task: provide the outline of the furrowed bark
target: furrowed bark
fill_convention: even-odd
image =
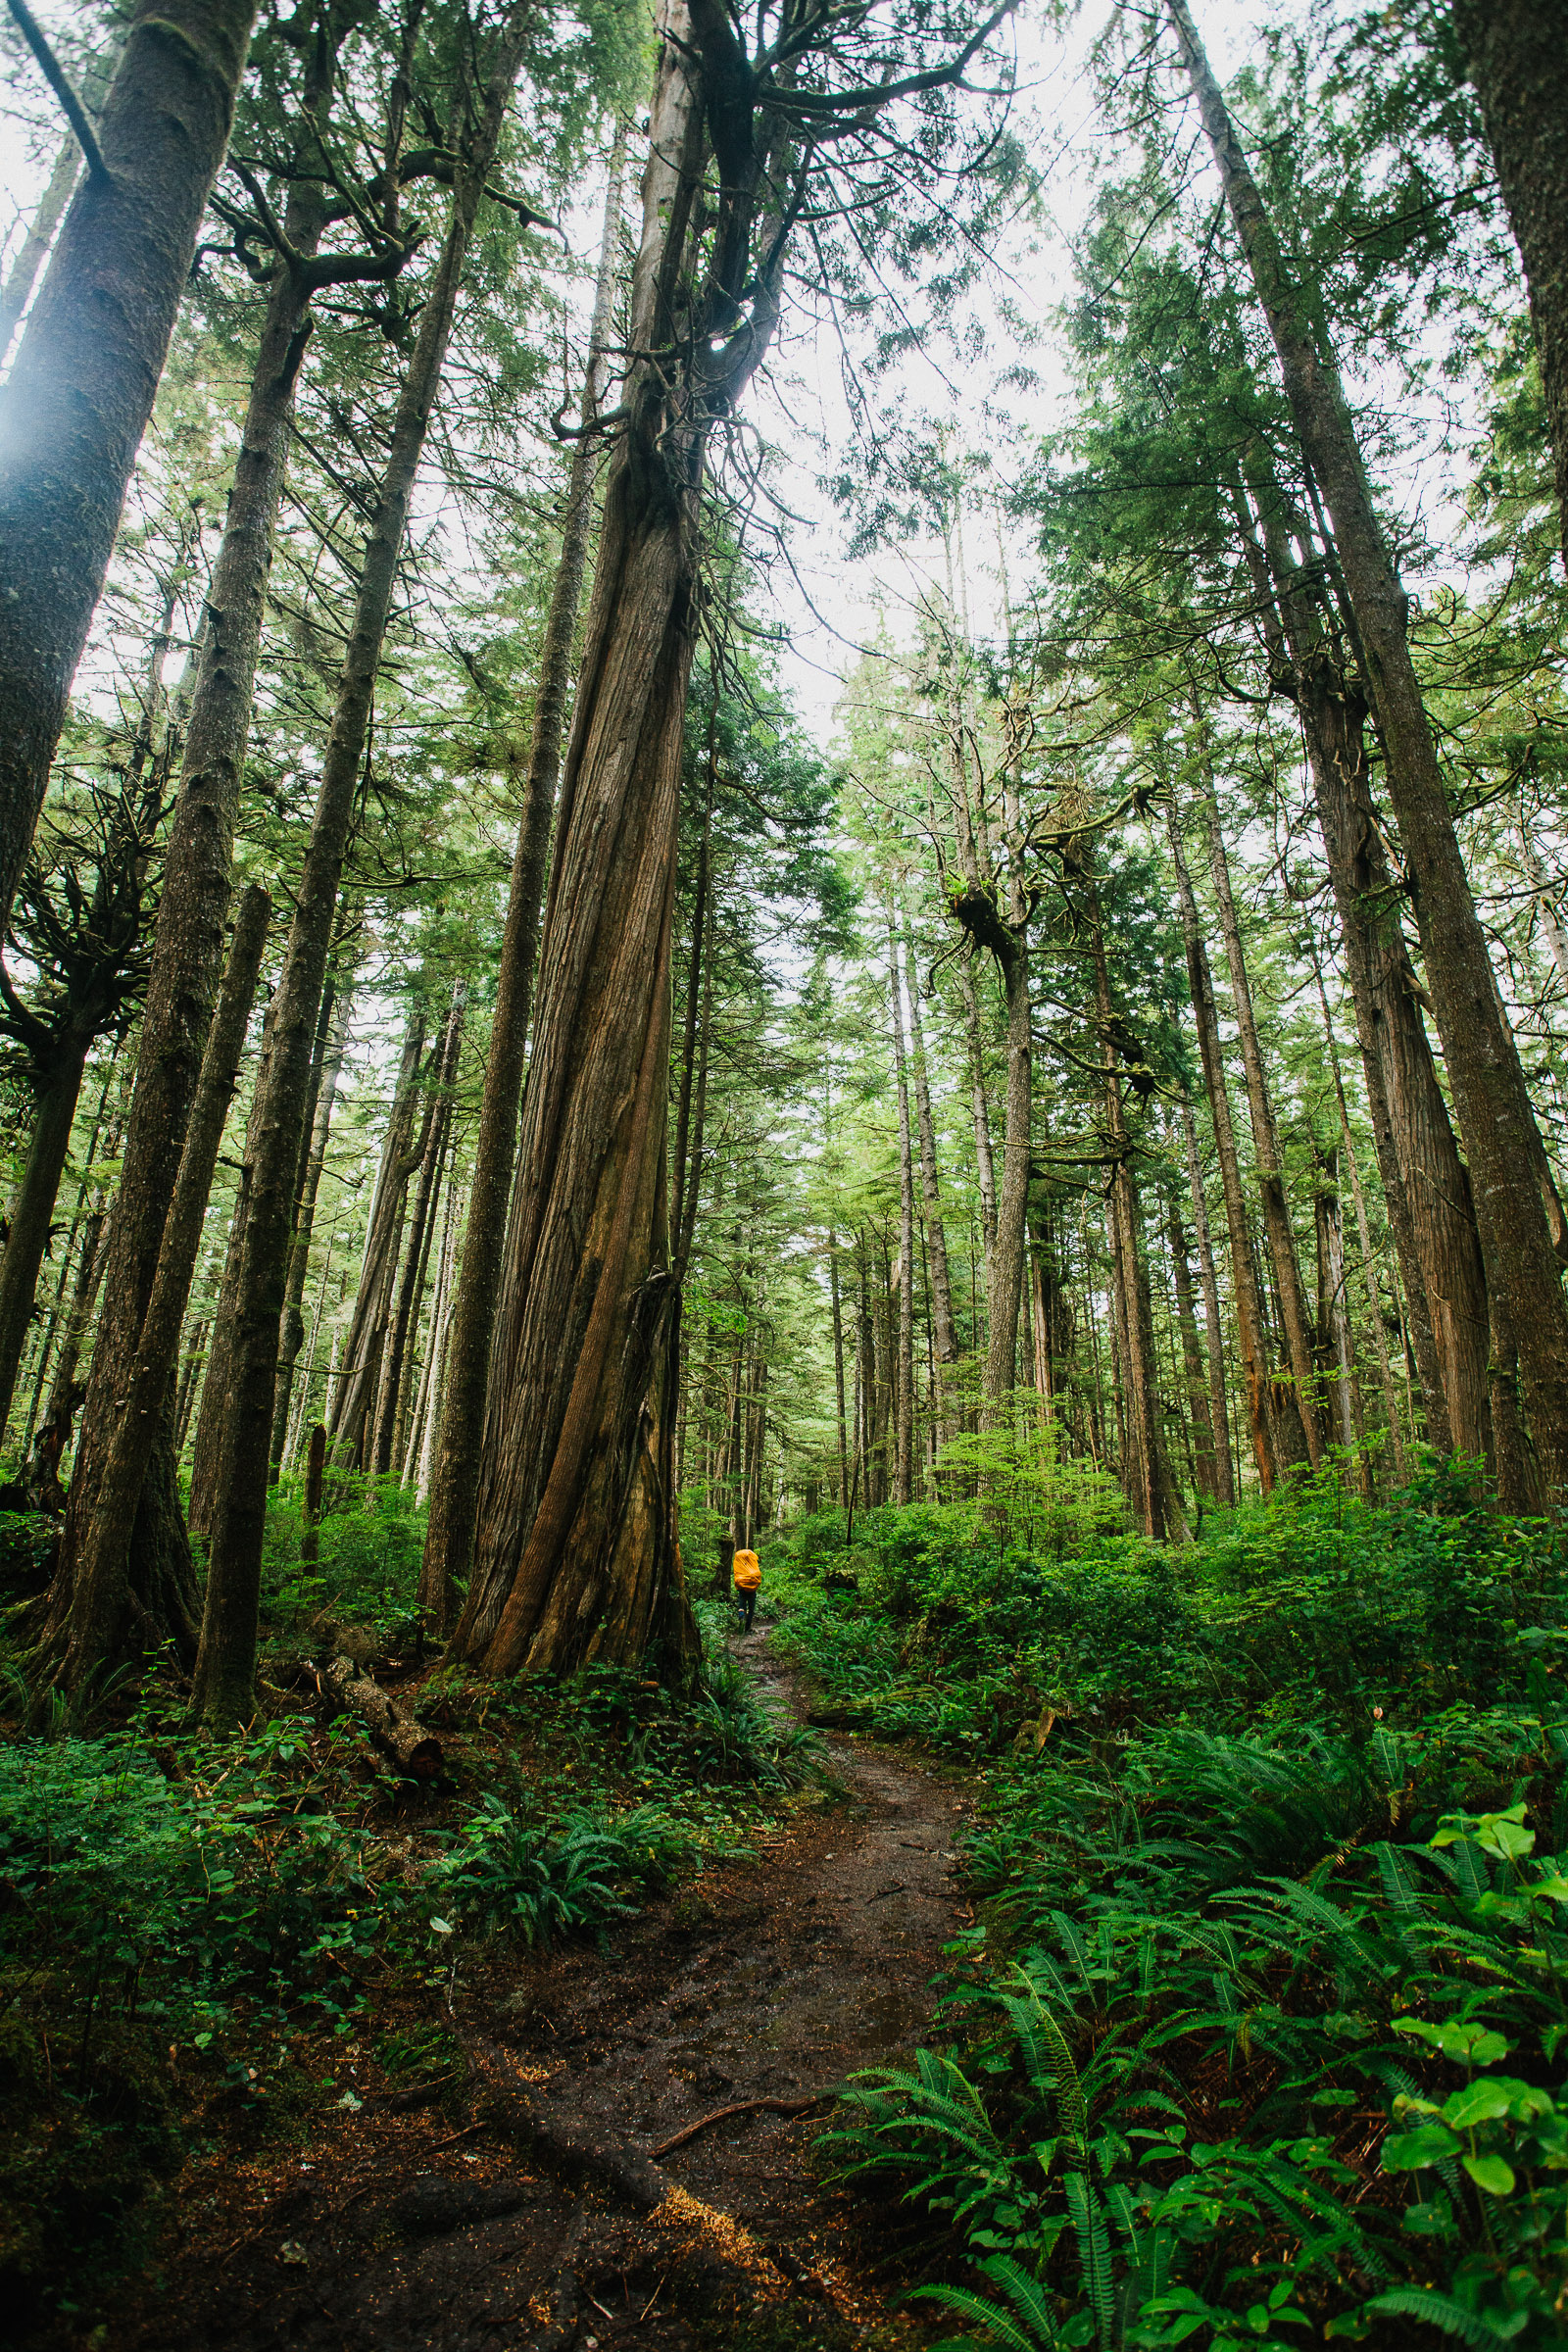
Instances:
[[[1553,1501],[1568,1488],[1568,1316],[1555,1249],[1536,1181],[1540,1139],[1514,1039],[1502,1011],[1408,643],[1408,604],[1380,528],[1338,375],[1313,341],[1275,232],[1184,0],[1166,0],[1234,221],[1272,338],[1298,435],[1328,511],[1383,742],[1427,976],[1470,1170],[1490,1287],[1514,1329],[1524,1408]]]
[[[1543,377],[1562,522],[1565,565],[1568,562],[1568,7],[1563,0],[1457,0],[1453,15],[1468,77],[1476,89],[1507,214],[1522,256]]]
[[[1277,491],[1260,484],[1264,549],[1255,553],[1254,576],[1263,599],[1279,598],[1272,669],[1300,714],[1354,1008],[1380,1177],[1401,1272],[1430,1443],[1439,1450],[1486,1458],[1490,1452],[1489,1312],[1483,1255],[1470,1190],[1422,1017],[1422,993],[1407,951],[1398,912],[1400,891],[1391,871],[1372,797],[1365,740],[1366,700],[1333,642],[1322,612],[1292,562]]]
[[[160,380],[209,191],[223,156],[255,12],[255,0],[139,0],[104,106],[97,135],[108,175],[82,175],[0,399],[0,932],[4,927],[43,796],[71,684],[104,581],[129,477]]]
[[[271,1410],[286,1283],[293,1182],[298,1165],[313,1040],[355,805],[376,676],[411,505],[483,185],[498,145],[532,13],[531,0],[514,0],[493,49],[483,102],[456,172],[451,221],[425,303],[397,414],[371,530],[365,547],[356,605],[295,911],[276,994],[265,1117],[250,1188],[220,1494],[213,1521],[207,1598],[192,1708],[201,1718],[219,1725],[245,1719],[252,1704]]]
[[[455,1581],[467,1575],[471,1562],[486,1391],[499,1298],[544,888],[559,779],[572,643],[580,608],[593,516],[596,445],[591,429],[603,397],[602,355],[612,321],[625,152],[623,126],[612,152],[587,374],[563,516],[562,543],[541,657],[539,690],[511,885],[462,1259],[447,1347],[447,1378],[417,1596],[419,1605],[440,1632],[451,1626]]]
[[[261,333],[222,535],[203,624],[142,1020],[121,1185],[110,1222],[102,1313],[50,1615],[58,1626],[69,1616],[75,1551],[91,1520],[98,1469],[112,1438],[115,1396],[123,1391],[150,1292],[222,966],[232,885],[233,841],[250,729],[257,662],[298,371],[305,346],[311,287],[297,270],[286,270],[273,285]],[[321,183],[307,176],[294,181],[284,219],[285,235],[304,262],[316,253],[327,218]],[[335,56],[329,42],[314,53],[306,96],[318,112],[329,100]],[[214,1323],[214,1353],[227,1328]]]
[[[154,1281],[128,1385],[119,1403],[119,1419],[99,1483],[93,1519],[77,1560],[72,1628],[62,1678],[73,1689],[104,1658],[120,1654],[130,1596],[125,1575],[131,1526],[167,1409],[213,1175],[238,1073],[267,937],[271,902],[262,886],[252,884],[241,899],[231,950],[193,1102]]]

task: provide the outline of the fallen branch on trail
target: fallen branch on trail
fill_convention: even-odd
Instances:
[[[647,2152],[648,2161],[656,2162],[711,2127],[737,2116],[762,2110],[788,2115],[801,2114],[830,2098],[833,2093],[823,2092],[797,2098],[760,2097],[733,2103],[710,2114],[686,2127]]]
[[[332,1699],[366,1726],[373,1741],[408,1778],[431,1782],[440,1776],[445,1762],[441,1743],[416,1718],[404,1712],[394,1699],[367,1673],[344,1654],[339,1656],[323,1671],[308,1665],[306,1669],[321,1695]]]
[[[662,2204],[671,2187],[646,2154],[614,2133],[592,2132],[579,2118],[526,2082],[513,2057],[495,2042],[459,2023],[458,2036],[474,2069],[504,2102],[506,2123],[531,2140],[538,2154],[569,2175],[596,2179],[623,2196],[634,2207],[649,2212]]]

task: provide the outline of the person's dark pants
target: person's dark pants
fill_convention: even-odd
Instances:
[[[737,1596],[741,1613],[743,1632],[749,1634],[753,1626],[758,1597],[757,1590],[738,1592]]]

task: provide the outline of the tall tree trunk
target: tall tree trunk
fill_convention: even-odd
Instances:
[[[32,1130],[19,1189],[11,1207],[9,1229],[0,1267],[0,1432],[7,1423],[32,1314],[39,1273],[45,1256],[61,1180],[68,1159],[89,1039],[67,1037],[36,1088]]]
[[[896,928],[890,907],[887,922],[888,977],[898,1115],[901,1227],[898,1344],[899,1384],[896,1429],[896,1502],[906,1506],[913,1500],[914,1439],[913,1316],[913,1262],[914,1229],[912,1153],[901,978]]]
[[[1282,1153],[1256,1023],[1250,979],[1209,764],[1206,726],[1195,703],[1203,771],[1200,808],[1231,982],[1254,1148],[1257,1181],[1270,1258],[1273,1265],[1294,1396],[1307,1458],[1315,1471],[1323,1465],[1323,1436],[1310,1326],[1284,1180]]]
[[[405,1360],[423,1290],[441,1171],[453,1116],[453,1096],[463,1033],[466,986],[458,982],[445,1027],[435,1084],[439,1091],[421,1163],[413,1225],[389,1335],[373,1435],[368,1451],[368,1465],[378,1477],[392,1472]]]
[[[1232,1283],[1251,1442],[1263,1494],[1274,1487],[1276,1472],[1268,1392],[1268,1355],[1257,1278],[1239,1169],[1211,975],[1174,808],[1167,809],[1169,845],[1177,880],[1190,987],[1201,1064],[1215,1139],[1232,1262]]]
[[[125,1572],[130,1531],[157,1441],[169,1413],[178,1344],[200,1245],[202,1226],[260,973],[270,908],[268,892],[252,883],[241,898],[231,952],[200,1073],[149,1303],[137,1345],[134,1367],[102,1474],[92,1525],[81,1550],[74,1592],[73,1625],[62,1677],[68,1688],[77,1687],[105,1658],[120,1654],[126,1641],[123,1622],[133,1603]]]
[[[222,966],[232,884],[232,852],[254,700],[255,677],[298,371],[305,348],[312,285],[307,267],[319,244],[332,192],[319,177],[294,180],[284,218],[285,234],[302,265],[278,271],[258,345],[229,501],[204,618],[156,926],[119,1196],[111,1218],[102,1313],[51,1608],[51,1623],[62,1627],[69,1614],[74,1556],[92,1515],[98,1467],[113,1437],[113,1398],[123,1392],[150,1292]],[[305,97],[320,118],[330,95],[336,52],[318,35],[305,82]],[[214,1321],[213,1349],[228,1336],[225,1324]]]
[[[842,1307],[836,1234],[830,1226],[828,1234],[828,1252],[837,1413],[837,1431],[839,1473],[839,1498],[841,1507],[847,1508],[849,1501],[849,1451],[846,1421],[846,1393]]]
[[[272,1005],[269,1005],[263,1024],[243,1140],[239,1178],[233,1204],[192,1446],[187,1516],[191,1532],[204,1535],[210,1526],[220,1475],[221,1433],[226,1406],[251,1177],[260,1137],[270,1050]]]
[[[669,1475],[674,1406],[664,1139],[676,828],[685,704],[696,621],[696,507],[711,409],[689,360],[653,361],[665,347],[703,163],[704,136],[693,22],[675,0],[660,55],[631,305],[625,421],[612,461],[546,917],[535,1044],[491,1373],[472,1581],[453,1647],[494,1672],[562,1670],[591,1656],[631,1662],[662,1637],[674,1675],[689,1673],[696,1642],[675,1548]],[[755,179],[719,198],[743,249],[749,245]],[[758,285],[750,328],[752,363],[765,346],[767,287]]]
[[[503,1262],[552,819],[556,803],[573,639],[579,612],[593,516],[596,442],[590,428],[601,406],[603,355],[612,320],[625,151],[624,125],[616,131],[606,197],[598,279],[579,424],[563,514],[562,543],[540,662],[539,689],[503,943],[462,1261],[447,1348],[448,1371],[418,1590],[419,1606],[443,1633],[451,1625],[454,1583],[466,1575],[471,1565],[485,1400],[498,1305],[503,1291]]]
[[[1211,1393],[1198,1329],[1187,1238],[1174,1197],[1169,1202],[1168,1233],[1188,1397],[1188,1414],[1193,1435],[1193,1464],[1195,1484],[1201,1494],[1213,1502],[1219,1499],[1217,1451],[1211,1414]]]
[[[1475,86],[1505,207],[1522,256],[1552,440],[1565,560],[1568,564],[1568,9],[1563,0],[1457,0],[1452,14],[1468,77]]]
[[[81,151],[74,134],[68,132],[58,149],[51,172],[24,238],[8,270],[0,296],[0,363],[5,357],[74,189],[81,166]]]
[[[906,931],[904,947],[910,1025],[910,1056],[919,1142],[921,1186],[929,1263],[929,1286],[936,1356],[939,1366],[946,1367],[957,1362],[957,1350],[937,1151],[923,1031],[909,939]]]
[[[1299,516],[1287,516],[1272,482],[1259,484],[1265,553],[1257,551],[1253,576],[1264,603],[1278,595],[1274,663],[1299,712],[1350,985],[1380,1175],[1400,1266],[1430,1442],[1440,1450],[1484,1457],[1490,1452],[1489,1312],[1483,1254],[1470,1190],[1422,1017],[1422,994],[1407,951],[1398,912],[1400,893],[1391,872],[1372,797],[1365,739],[1366,703],[1325,622],[1322,609],[1292,562],[1285,525],[1305,532]]]
[[[1407,1464],[1397,1396],[1390,1359],[1368,1216],[1350,1126],[1337,1044],[1320,966],[1314,945],[1313,964],[1340,1124],[1341,1149],[1349,1174],[1362,1260],[1362,1276],[1378,1361],[1396,1484],[1403,1485],[1407,1476]]]
[[[131,471],[164,367],[209,192],[222,159],[255,12],[255,0],[138,0],[97,129],[103,169],[83,172],[0,399],[0,934],[4,929],[42,800],[72,682],[102,587]]]
[[[100,1241],[107,1194],[93,1171],[100,1157],[100,1140],[109,1137],[103,1156],[114,1157],[118,1150],[118,1119],[107,1119],[109,1097],[119,1075],[113,1062],[101,1089],[87,1144],[71,1225],[60,1261],[60,1274],[51,1310],[38,1352],[28,1410],[18,1451],[24,1461],[28,1455],[49,1372],[55,1338],[60,1329],[69,1292],[74,1282],[79,1287],[82,1268]],[[95,1196],[95,1206],[88,1210],[89,1196]],[[78,1236],[82,1251],[77,1255]]]
[[[1222,1319],[1205,1195],[1191,1101],[1183,1094],[1180,1109],[1204,1312],[1209,1393],[1209,1415],[1216,1482],[1216,1499],[1227,1508],[1234,1505],[1236,1497],[1232,1461]]]
[[[271,1408],[286,1280],[292,1190],[299,1158],[314,1034],[378,669],[411,505],[483,187],[496,152],[532,16],[532,0],[514,0],[493,44],[479,117],[460,137],[451,220],[423,309],[397,414],[371,529],[365,545],[357,598],[306,858],[276,996],[264,1127],[250,1190],[219,1506],[214,1516],[203,1638],[193,1699],[195,1714],[215,1724],[242,1720],[252,1703]]]
[[[1184,0],[1166,0],[1236,226],[1279,358],[1284,387],[1303,452],[1328,509],[1384,749],[1430,991],[1469,1164],[1491,1289],[1513,1325],[1526,1413],[1553,1497],[1568,1487],[1568,1314],[1556,1253],[1537,1183],[1539,1135],[1515,1043],[1503,1015],[1408,643],[1408,607],[1377,519],[1338,374],[1316,347],[1275,233]]]
[[[960,994],[963,1005],[970,1073],[972,1114],[981,1208],[983,1249],[989,1290],[991,1256],[995,1242],[998,1213],[988,1102],[985,1085],[983,1047],[979,1005],[973,971],[974,946],[966,941],[957,960]]]
[[[289,1426],[293,1385],[298,1357],[305,1339],[303,1300],[309,1267],[316,1206],[327,1152],[338,1086],[347,1053],[354,994],[352,978],[334,994],[330,987],[323,991],[323,1004],[332,1004],[310,1132],[303,1178],[299,1188],[290,1255],[270,1453],[270,1484],[277,1484]]]
[[[352,1318],[343,1348],[343,1375],[323,1416],[338,1465],[369,1468],[368,1446],[374,1434],[369,1425],[379,1390],[385,1344],[392,1315],[407,1184],[424,1157],[430,1140],[434,1094],[426,1093],[426,1118],[416,1143],[413,1139],[420,1092],[425,1027],[424,1010],[416,1007],[410,1017],[370,1205]]]

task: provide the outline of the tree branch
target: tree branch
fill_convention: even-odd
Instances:
[[[7,0],[9,12],[57,98],[82,152],[89,176],[102,187],[112,186],[112,178],[84,108],[51,49],[49,42],[24,0]]]

